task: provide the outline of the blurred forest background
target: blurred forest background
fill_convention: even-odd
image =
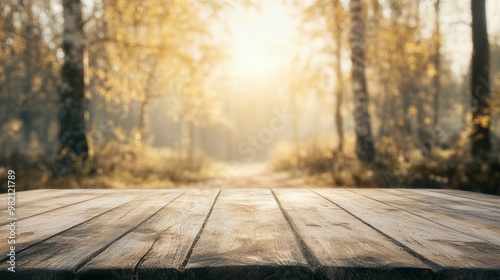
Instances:
[[[274,172],[284,172],[313,186],[451,188],[500,194],[500,188],[500,2],[495,0],[193,0],[1,0],[0,5],[0,174],[3,180],[10,168],[17,173],[16,189],[57,188],[149,188],[184,186],[203,186],[204,182],[227,183],[249,164],[265,164]],[[7,183],[0,187],[5,193]]]

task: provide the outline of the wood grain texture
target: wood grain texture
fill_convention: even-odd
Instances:
[[[186,268],[188,279],[288,279],[295,279],[310,279],[312,273],[291,228],[286,221],[270,190],[266,189],[249,189],[243,190],[223,189],[220,194],[199,240],[195,246]]]
[[[427,192],[423,190],[416,190],[410,189],[406,190],[400,189],[401,196],[406,197],[411,197],[412,194],[417,194],[423,196],[427,202],[447,208],[458,213],[465,213],[469,215],[477,217],[479,219],[487,219],[493,222],[498,221],[498,216],[500,213],[500,209],[493,207],[487,203],[486,205],[479,201],[457,196],[452,196],[447,194],[436,192],[431,191]]]
[[[151,190],[143,190],[139,191],[129,191],[109,196],[100,197],[93,200],[76,204],[62,208],[29,218],[18,221],[16,229],[17,230],[16,249],[18,253],[28,247],[34,244],[57,234],[97,216],[134,199],[139,195],[143,195],[151,192]],[[3,257],[8,251],[9,245],[5,242],[0,242],[0,253]],[[1,226],[1,234],[7,237],[7,226]]]
[[[90,279],[103,278],[112,279],[116,274],[126,279],[132,279],[136,276],[140,279],[178,279],[180,275],[179,270],[188,253],[210,210],[219,191],[212,189],[210,190],[190,190],[178,197],[166,207],[155,214],[144,223],[118,240],[78,271],[78,279]]]
[[[61,278],[51,272],[56,271],[70,275],[81,266],[125,234],[134,229],[177,197],[186,190],[156,190],[133,200],[97,217],[48,239],[25,250],[18,255],[19,275],[31,277],[35,276],[39,279],[67,279],[66,275]]]
[[[431,269],[420,260],[416,258],[378,232],[324,198],[308,190],[274,189],[276,196],[282,207],[289,217],[293,226],[319,264],[316,277],[324,279],[424,279],[432,279],[433,273]]]
[[[20,220],[37,215],[60,208],[94,199],[98,197],[106,195],[111,194],[111,192],[106,193],[86,192],[80,192],[76,193],[72,193],[69,195],[61,195],[54,197],[49,196],[31,203],[25,203],[22,201],[16,203],[16,215],[17,220]],[[4,225],[10,223],[7,221],[1,221],[0,225]]]
[[[410,193],[418,193],[426,196],[433,197],[443,202],[452,205],[459,206],[463,206],[466,210],[468,205],[472,209],[480,210],[481,211],[485,210],[489,211],[500,212],[500,203],[499,199],[493,195],[490,202],[479,200],[474,198],[478,195],[476,193],[468,192],[457,192],[461,195],[455,195],[454,196],[455,192],[444,192],[447,190],[434,190],[412,189],[406,189],[405,192]],[[499,201],[496,203],[492,202],[494,201]],[[470,196],[466,196],[467,193]]]
[[[442,189],[433,189],[427,191],[431,193],[434,192],[446,194],[474,200],[481,202],[486,202],[489,204],[485,204],[493,207],[500,208],[500,196],[497,196],[480,193],[467,191],[458,190]]]
[[[411,214],[393,206],[373,200],[345,189],[314,189],[316,193],[320,194],[379,231],[392,238],[421,258],[429,261],[429,264],[438,270],[438,277],[452,277],[449,279],[500,279],[500,266],[498,261],[500,257],[500,247],[498,246],[470,236],[418,216]]]
[[[53,199],[60,198],[66,198],[72,196],[76,196],[81,193],[89,194],[94,192],[90,190],[56,190],[44,189],[42,190],[37,190],[16,192],[16,209],[18,209],[17,214],[20,214],[19,211],[23,211],[27,208],[36,208],[39,204],[44,203]],[[0,209],[0,217],[7,215],[7,210],[5,206]],[[0,194],[0,200],[7,201],[7,194]]]
[[[404,211],[406,211],[455,230],[493,244],[500,245],[500,213],[496,213],[496,217],[493,220],[475,216],[463,211],[456,211],[446,207],[442,207],[440,203],[436,203],[432,201],[429,202],[427,197],[419,193],[413,193],[400,190],[351,190],[354,192],[376,200],[396,207]]]
[[[16,222],[17,235],[16,242],[17,273],[8,272],[6,258],[0,264],[0,279],[183,279],[293,279],[297,280],[340,279],[382,280],[417,279],[447,280],[452,279],[500,279],[500,212],[495,203],[497,197],[480,195],[480,200],[466,193],[450,191],[386,189],[230,189],[217,190],[48,190],[18,193],[21,219]],[[7,254],[7,242],[0,242],[0,253]],[[1,226],[0,235],[8,236],[7,227]]]

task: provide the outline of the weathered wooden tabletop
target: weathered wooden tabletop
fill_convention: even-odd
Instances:
[[[40,190],[17,193],[16,216],[15,273],[8,271],[7,255],[11,246],[7,242],[9,220],[3,218],[0,222],[2,227],[0,247],[2,257],[0,279],[232,279],[492,279],[500,279],[500,198],[482,194],[444,190],[367,189],[188,189],[167,190]],[[8,217],[7,206],[0,209],[1,217]],[[2,201],[8,200],[3,193]]]

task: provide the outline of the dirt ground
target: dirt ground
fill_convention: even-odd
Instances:
[[[292,178],[288,173],[280,172],[274,172],[267,169],[265,163],[259,163],[257,164],[238,164],[228,167],[227,170],[221,178],[210,180],[205,182],[197,183],[195,187],[204,188],[305,188],[309,187],[302,178]]]

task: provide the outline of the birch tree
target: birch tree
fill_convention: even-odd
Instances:
[[[373,140],[370,121],[370,115],[368,111],[368,95],[365,76],[365,57],[364,44],[365,28],[362,16],[362,5],[360,0],[351,0],[350,5],[351,20],[350,37],[352,69],[352,86],[354,105],[354,112],[356,136],[356,150],[358,158],[364,162],[373,162],[375,158],[375,153],[373,144]]]
[[[344,23],[345,12],[340,0],[334,0],[333,3],[336,20],[336,26],[334,31],[334,35],[336,44],[335,55],[335,71],[336,75],[335,102],[334,117],[335,125],[338,137],[338,150],[343,152],[344,142],[344,133],[342,111],[343,100],[344,90],[344,84],[341,64],[342,44],[342,34]]]
[[[84,49],[83,40],[84,39],[82,13],[80,0],[63,0],[64,28],[63,39],[64,63],[62,69],[62,83],[60,89],[60,100],[61,104],[60,113],[60,130],[59,139],[61,147],[61,156],[75,155],[85,161],[88,156],[88,144],[85,131],[85,121],[84,114],[85,110],[84,101],[84,84],[83,53]]]
[[[441,58],[440,54],[441,50],[441,44],[440,19],[440,0],[435,0],[434,7],[435,16],[434,29],[433,40],[434,38],[434,54],[433,63],[435,70],[433,78],[433,85],[434,89],[433,104],[434,113],[433,118],[433,129],[435,134],[439,128],[439,99],[441,87],[440,76],[441,78]]]

